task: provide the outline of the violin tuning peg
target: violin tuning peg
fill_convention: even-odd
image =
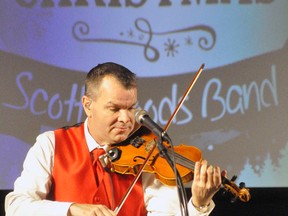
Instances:
[[[246,187],[245,183],[243,182],[242,181],[239,185],[240,190],[241,189]]]
[[[237,176],[235,174],[231,179],[232,183],[233,181],[234,183],[237,178]]]

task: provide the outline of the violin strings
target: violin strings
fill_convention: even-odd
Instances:
[[[195,162],[190,160],[190,159],[187,158],[182,155],[177,153],[178,152],[174,152],[175,159],[176,163],[180,164],[181,165],[186,167],[187,168],[194,170],[195,166]],[[170,157],[173,154],[171,149],[168,149],[167,153],[168,153]]]

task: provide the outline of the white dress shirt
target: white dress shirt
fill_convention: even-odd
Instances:
[[[24,162],[23,169],[20,177],[18,177],[14,184],[14,191],[11,192],[6,196],[5,203],[6,216],[21,216],[25,215],[30,216],[66,216],[69,208],[72,203],[70,202],[65,202],[51,201],[46,199],[51,187],[52,182],[51,179],[54,162],[55,136],[53,131],[47,131],[37,137],[36,142],[29,151]],[[148,216],[164,216],[181,215],[177,189],[174,187],[164,185],[150,173],[142,173],[142,182],[144,194],[144,201],[148,212]],[[189,216],[208,216],[213,209],[215,205],[212,200],[206,213],[202,213],[196,210],[193,206],[191,200],[188,201],[188,208]],[[87,119],[84,124],[85,136],[88,146],[90,152],[99,146],[88,132]],[[131,216],[135,216],[131,212]]]

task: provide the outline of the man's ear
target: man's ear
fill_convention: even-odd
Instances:
[[[82,105],[84,109],[87,116],[91,115],[90,114],[90,108],[92,101],[93,100],[84,95],[82,98]]]
[[[85,106],[88,110],[90,110],[91,102],[90,103],[86,103]]]

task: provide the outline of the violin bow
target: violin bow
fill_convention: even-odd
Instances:
[[[192,89],[194,85],[199,77],[203,70],[205,65],[203,63],[198,70],[192,81],[190,83],[184,94],[178,104],[168,121],[165,127],[164,128],[164,132],[167,131],[167,130],[171,124],[171,123],[176,115],[180,109],[186,98]],[[114,209],[114,213],[118,214],[126,200],[131,192],[137,181],[141,175],[151,156],[153,152],[156,147],[156,145],[154,145],[138,172],[134,179],[132,183],[129,187],[125,195],[120,202],[118,206]]]

